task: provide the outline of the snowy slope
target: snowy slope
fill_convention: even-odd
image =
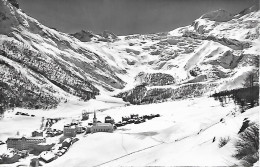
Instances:
[[[98,165],[105,166],[228,166],[239,163],[231,156],[234,152],[234,143],[237,138],[237,133],[242,125],[245,118],[256,123],[259,119],[259,107],[251,109],[242,114],[238,113],[232,114],[233,104],[230,102],[228,106],[222,108],[216,100],[205,98],[187,100],[139,106],[133,106],[108,110],[102,113],[98,113],[96,116],[102,120],[106,115],[110,115],[118,121],[122,116],[126,116],[133,113],[146,114],[153,114],[160,113],[161,117],[154,119],[138,125],[130,124],[120,128],[112,134],[102,133],[94,134],[90,134],[83,138],[76,144],[63,156],[46,166],[94,166]],[[220,139],[230,137],[228,144],[220,148],[219,143]],[[207,99],[208,103],[204,104]],[[215,137],[215,142],[212,141]]]
[[[74,95],[86,100],[93,98],[100,92],[95,86],[102,87],[107,90],[120,89],[124,87],[124,82],[118,77],[116,75],[113,69],[98,55],[94,52],[90,51],[85,44],[73,37],[49,28],[41,24],[36,20],[28,16],[19,9],[18,9],[13,6],[6,0],[1,0],[0,5],[1,14],[0,25],[0,52],[1,68],[7,69],[12,72],[5,78],[0,81],[6,83],[6,79],[13,78],[19,78],[16,82],[26,82],[31,88],[24,89],[27,91],[39,89],[42,94],[46,94],[45,100],[50,97],[59,103],[60,99],[65,99],[69,96]],[[5,92],[3,96],[9,96],[10,92]],[[9,90],[13,91],[10,85]],[[36,97],[39,94],[35,93]]]
[[[122,92],[131,90],[141,84],[148,84],[147,89],[151,92],[157,91],[158,87],[156,89],[150,86],[158,86],[162,89],[158,93],[173,91],[182,85],[189,87],[189,84],[199,83],[199,88],[204,87],[205,91],[198,93],[201,94],[212,91],[212,87],[222,90],[242,87],[244,78],[250,73],[257,71],[257,64],[249,63],[258,60],[259,42],[259,12],[252,9],[241,14],[234,16],[223,10],[215,11],[204,15],[195,21],[192,25],[176,29],[168,33],[147,34],[143,35],[138,34],[118,37],[112,33],[105,31],[101,36],[107,40],[92,40],[88,42],[82,42],[67,34],[48,28],[11,5],[7,0],[2,0],[0,5],[2,15],[0,29],[0,51],[1,68],[8,70],[10,74],[2,82],[6,83],[9,77],[18,78],[13,85],[25,78],[27,86],[26,92],[37,89],[43,94],[43,99],[51,99],[56,102],[51,106],[56,106],[60,102],[74,95],[86,100],[93,98],[100,93],[110,94],[109,90],[115,95]],[[4,93],[7,97],[13,89],[8,86],[9,91]],[[50,100],[43,104],[39,103],[40,109],[44,104],[50,105]],[[18,106],[29,106],[26,104],[18,104]],[[37,92],[34,96],[40,96]]]

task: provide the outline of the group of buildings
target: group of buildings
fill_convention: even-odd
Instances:
[[[98,123],[96,115],[96,112],[94,112],[93,125],[90,129],[91,134],[92,133],[99,132],[111,132],[111,134],[114,130],[113,124],[111,123],[113,123],[113,119],[110,117],[109,116],[105,118],[105,123]]]
[[[159,116],[160,115],[154,115],[138,117],[138,114],[133,114],[129,116],[131,117],[122,117],[122,123],[115,123],[114,119],[109,116],[105,117],[105,119],[104,123],[101,123],[101,122],[97,120],[96,112],[94,112],[93,123],[91,124],[92,126],[85,127],[80,124],[82,123],[76,122],[64,125],[63,130],[63,131],[57,130],[59,131],[56,130],[59,135],[63,133],[63,139],[74,137],[76,137],[77,134],[85,132],[88,133],[104,132],[108,132],[112,133],[115,129],[114,124],[117,126],[121,126],[125,122],[135,123],[138,122],[138,123],[143,120],[148,119]],[[43,143],[46,143],[46,138],[43,137],[43,131],[36,130],[38,131],[32,131],[32,137],[11,137],[6,141],[7,145],[7,148],[14,148],[18,150],[34,150],[32,149],[45,151],[49,149],[50,145]],[[83,114],[82,112],[82,120],[87,120],[90,118],[89,117],[88,113],[84,112]],[[50,131],[46,131],[47,137],[53,137],[53,135],[49,135],[49,133],[53,133]]]
[[[63,130],[57,130],[49,128],[46,132],[46,137],[54,137],[49,135],[51,133],[58,133],[60,136],[63,132],[63,136],[60,139],[60,144],[55,145],[54,143],[50,144],[47,144],[42,130],[33,131],[31,137],[11,137],[6,140],[7,148],[13,148],[19,152],[27,151],[28,152],[33,151],[39,153],[39,159],[35,158],[35,163],[40,163],[39,160],[43,162],[47,163],[55,159],[59,156],[63,155],[67,150],[74,142],[78,140],[76,137],[77,134],[85,132],[88,133],[107,132],[112,133],[116,126],[122,126],[129,123],[139,123],[143,122],[147,119],[152,119],[160,116],[159,114],[153,115],[146,115],[139,117],[138,114],[133,114],[128,117],[122,117],[122,122],[115,123],[114,119],[109,116],[105,117],[104,123],[97,120],[96,112],[94,112],[93,123],[88,125],[92,125],[86,127],[82,126],[82,122],[73,122],[69,124],[64,125]],[[21,156],[18,154],[14,154],[13,158],[8,158],[10,159],[4,157],[5,162],[8,162],[12,163],[18,161]],[[88,120],[89,118],[88,113],[82,113],[82,120]],[[57,152],[54,151],[57,145],[61,145]],[[0,161],[1,163],[1,158]]]
[[[158,114],[153,115],[155,114],[153,114],[140,116],[140,118],[138,114],[131,114],[130,117],[122,117],[122,121],[120,121],[116,123],[115,124],[116,127],[120,127],[125,125],[133,123],[135,124],[139,124],[145,122],[147,121],[145,120],[149,120],[152,119],[156,117],[160,117],[160,115]]]
[[[41,153],[42,157],[51,157],[49,153],[48,152],[53,148],[55,144],[54,143],[50,144],[47,144],[42,130],[35,130],[34,132],[33,130],[31,137],[9,137],[6,142],[7,146],[7,148],[13,148],[20,151],[25,150],[29,152],[32,151],[36,152]],[[98,121],[96,116],[96,112],[94,112],[94,116],[92,126],[84,127],[81,124],[81,122],[75,122],[68,124],[64,125],[63,129],[63,133],[62,131],[58,130],[54,130],[59,134],[63,134],[64,135],[60,138],[61,140],[62,146],[67,140],[65,139],[74,139],[75,138],[77,134],[85,132],[88,133],[104,132],[108,132],[112,133],[114,130],[114,120],[109,116],[105,117],[105,120],[103,124],[99,121]],[[47,137],[54,137],[49,133],[54,133],[53,130],[47,129],[46,134]],[[85,112],[82,116],[82,120],[86,120],[90,117]]]
[[[108,132],[112,133],[114,130],[114,125],[113,127],[114,121],[110,116],[107,116],[105,119],[105,123],[101,123],[101,122],[97,120],[96,113],[97,112],[94,112],[94,116],[92,126],[88,127],[84,128],[86,127],[78,126],[80,125],[75,123],[69,124],[64,126],[64,130],[63,132],[64,136],[73,137],[75,137],[77,133],[81,133],[85,131],[86,131],[86,133],[106,132]]]
[[[64,124],[63,135],[66,137],[75,137],[77,133],[78,134],[83,133],[85,131],[85,127],[82,126],[78,123],[73,123],[65,125]]]

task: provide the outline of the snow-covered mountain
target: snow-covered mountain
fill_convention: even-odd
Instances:
[[[257,70],[256,60],[258,60],[259,48],[259,11],[251,9],[236,15],[232,15],[225,11],[219,10],[205,14],[195,21],[192,25],[184,27],[165,33],[122,36],[118,37],[114,34],[106,31],[100,36],[86,31],[74,34],[77,39],[67,34],[48,28],[15,7],[6,0],[1,0],[1,23],[0,27],[1,57],[1,71],[5,71],[1,80],[5,88],[2,94],[10,99],[7,103],[13,103],[11,99],[17,98],[11,92],[16,91],[20,98],[16,105],[24,105],[19,103],[32,94],[31,99],[42,101],[53,101],[55,105],[72,94],[87,100],[94,97],[103,89],[122,93],[118,95],[131,102],[143,103],[157,99],[173,99],[185,96],[192,96],[188,89],[196,89],[193,94],[200,95],[215,90],[223,90],[241,87],[244,79],[248,74]],[[135,87],[145,84],[145,90],[133,101],[132,93]],[[16,84],[27,86],[20,87],[18,91],[12,88]],[[178,90],[182,90],[189,93],[183,94]],[[94,36],[98,40],[90,40]],[[44,106],[39,102],[39,107]]]
[[[70,35],[51,29],[41,24],[36,20],[28,16],[19,9],[18,9],[6,0],[1,0],[0,5],[1,16],[0,19],[0,41],[1,81],[2,85],[1,93],[3,97],[4,104],[29,107],[39,107],[48,106],[52,107],[57,105],[62,99],[66,100],[68,96],[73,95],[80,97],[85,101],[96,96],[100,91],[95,87],[101,87],[109,91],[123,88],[125,83],[115,74],[114,70],[104,59],[88,48],[88,46]],[[37,105],[27,104],[32,100],[36,100]]]
[[[105,31],[101,34],[96,34],[91,31],[87,31],[83,30],[82,31],[72,34],[71,35],[83,42],[97,41],[110,42],[111,42],[118,39],[118,36],[113,33],[106,30],[107,31]]]

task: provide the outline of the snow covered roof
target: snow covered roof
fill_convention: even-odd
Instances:
[[[46,138],[38,136],[36,137],[10,137],[6,140],[21,140],[23,138],[27,140],[42,140]]]
[[[33,131],[34,132],[42,133],[43,131],[38,129]]]
[[[49,161],[54,158],[55,158],[55,154],[53,152],[47,151],[45,151],[41,153],[40,156],[43,160],[48,161]]]
[[[112,126],[112,124],[110,123],[97,123],[96,126]]]
[[[67,138],[62,142],[65,142],[70,143],[71,142],[71,138]]]

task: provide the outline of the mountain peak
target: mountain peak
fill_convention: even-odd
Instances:
[[[105,39],[106,38],[117,39],[118,38],[117,35],[114,34],[114,33],[107,30],[105,30],[102,35]]]
[[[223,9],[219,9],[211,12],[209,12],[207,13],[202,15],[200,18],[204,19],[205,18],[211,20],[211,21],[224,22],[231,20],[233,17],[234,16],[225,10]]]

